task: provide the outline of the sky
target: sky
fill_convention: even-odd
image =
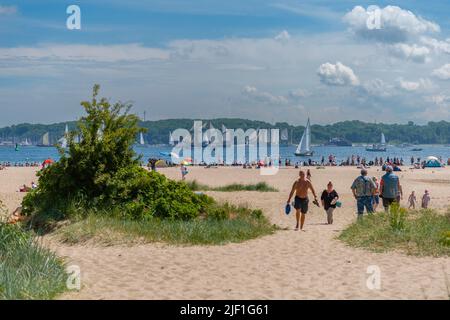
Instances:
[[[421,124],[431,121],[450,120],[450,2],[409,0],[376,2],[345,0],[336,1],[266,0],[99,0],[74,1],[56,0],[24,1],[0,0],[0,126],[22,123],[51,123],[75,120],[83,114],[80,101],[89,99],[93,84],[101,84],[101,95],[114,101],[133,102],[133,112],[149,120],[176,118],[241,118],[304,125],[309,116],[312,123],[326,124],[346,120],[361,120],[369,122],[404,123],[411,121]],[[69,5],[78,5],[81,12],[81,29],[68,30],[66,22],[70,15],[66,11]]]

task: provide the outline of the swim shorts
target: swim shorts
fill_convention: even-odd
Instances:
[[[308,198],[301,198],[296,196],[295,199],[294,204],[294,208],[298,210],[299,208],[301,212],[301,213],[305,214],[308,212],[308,208],[309,200]]]

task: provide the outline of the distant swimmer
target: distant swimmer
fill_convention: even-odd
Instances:
[[[308,190],[312,190],[311,191],[314,197],[314,202],[317,206],[318,204],[317,196],[315,191],[310,180],[306,179],[305,172],[301,170],[299,173],[299,179],[295,181],[293,185],[288,199],[287,204],[290,204],[292,198],[295,193],[294,203],[294,207],[296,210],[296,225],[295,230],[298,231],[299,229],[299,222],[300,224],[300,230],[304,231],[303,230],[306,215],[308,211],[309,200],[308,195]]]

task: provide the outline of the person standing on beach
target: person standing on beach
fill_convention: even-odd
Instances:
[[[307,169],[307,173],[306,176],[307,180],[311,181],[312,176],[310,170],[311,169]]]
[[[180,171],[181,169],[182,180],[184,181],[186,176],[188,173],[188,171],[185,165],[183,164],[181,164]]]
[[[375,213],[379,204],[379,200],[380,198],[379,194],[380,194],[379,188],[379,184],[377,179],[378,178],[374,177],[372,179],[375,185],[375,189],[373,197],[372,206],[373,206],[373,210]]]
[[[422,198],[422,207],[423,209],[427,209],[430,201],[431,200],[428,190],[425,190],[425,192]]]
[[[321,196],[321,200],[322,204],[327,214],[327,222],[329,225],[333,224],[333,213],[336,207],[337,199],[338,201],[339,197],[338,193],[334,190],[332,182],[330,181],[327,186],[327,189],[324,190]]]
[[[351,187],[354,196],[357,201],[357,210],[358,218],[362,218],[363,213],[365,208],[368,213],[373,213],[373,207],[372,203],[374,194],[375,194],[376,186],[372,179],[366,176],[368,173],[366,169],[361,169],[361,175],[355,179]]]
[[[315,191],[310,180],[306,179],[305,173],[302,169],[299,173],[299,179],[295,181],[293,185],[288,199],[287,204],[290,204],[292,198],[295,193],[294,203],[294,207],[296,210],[296,225],[295,230],[298,231],[299,229],[299,221],[300,223],[300,230],[304,231],[303,230],[306,215],[308,211],[308,206],[309,202],[308,195],[308,190],[312,190],[311,191],[314,197],[314,203],[318,204],[316,192]]]
[[[412,192],[409,196],[408,200],[409,206],[408,208],[410,209],[412,209],[410,208],[415,209],[417,200],[416,198],[415,191],[412,191]]]
[[[383,200],[383,205],[386,212],[390,209],[389,208],[393,203],[398,201],[398,196],[402,197],[401,189],[400,185],[400,181],[397,175],[394,174],[392,166],[388,165],[386,168],[386,173],[381,179],[380,188],[380,193]]]

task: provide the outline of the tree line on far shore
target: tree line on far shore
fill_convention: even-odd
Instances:
[[[405,124],[392,124],[370,123],[354,120],[325,125],[312,125],[311,129],[312,135],[312,144],[326,143],[329,139],[337,137],[347,140],[353,143],[379,143],[381,132],[385,134],[388,143],[398,144],[402,143],[419,144],[450,144],[450,121],[429,122],[425,125],[418,125],[412,122]],[[50,143],[56,143],[63,135],[67,123],[70,131],[76,127],[76,121],[45,125],[41,124],[22,124],[5,127],[0,129],[0,141],[7,141],[20,142],[26,139],[34,144],[40,143],[43,135],[49,131]],[[303,134],[304,126],[293,126],[284,122],[272,124],[265,122],[234,118],[221,118],[217,119],[202,120],[205,125],[205,129],[209,128],[210,124],[217,129],[223,129],[222,125],[230,129],[241,128],[245,130],[250,128],[279,129],[282,139],[281,143],[285,145],[290,143],[297,144]],[[191,129],[193,125],[193,119],[169,119],[154,121],[141,121],[140,126],[149,130],[144,135],[145,142],[149,144],[169,144],[169,132],[179,128]]]

